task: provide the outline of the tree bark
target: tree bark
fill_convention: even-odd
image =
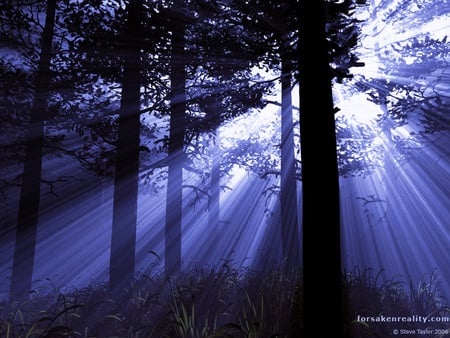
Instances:
[[[299,13],[300,51],[299,55],[300,67],[300,118],[303,206],[303,238],[304,318],[305,337],[336,337],[343,336],[343,318],[341,281],[340,212],[339,183],[336,148],[336,138],[329,57],[325,29],[326,16],[324,0],[301,0]]]
[[[47,101],[49,94],[49,87],[51,79],[50,68],[52,53],[52,43],[54,32],[55,13],[57,4],[57,0],[48,0],[46,18],[42,39],[40,60],[37,73],[35,95],[31,113],[30,125],[27,134],[26,149],[19,206],[12,276],[11,293],[11,298],[15,297],[20,298],[26,297],[31,290],[35,252],[37,229],[39,216],[41,173],[42,175],[42,160],[44,141],[44,124],[48,117],[47,106]]]
[[[209,200],[208,221],[209,226],[212,234],[218,234],[220,227],[220,150],[219,131],[215,130],[213,132],[213,137],[214,137],[211,156],[211,168],[210,185],[209,192],[210,196]]]
[[[291,73],[289,67],[282,60],[282,72],[281,81],[282,101],[281,124],[281,170],[280,181],[281,197],[280,201],[281,205],[281,220],[282,242],[282,253],[288,269],[296,268],[300,265],[299,256],[300,250],[298,232],[298,207],[297,200],[295,156],[294,141],[292,109],[292,100]]]
[[[135,245],[136,239],[139,157],[140,133],[140,43],[142,8],[141,0],[131,0],[128,6],[127,27],[123,42],[124,68],[122,86],[121,108],[119,114],[119,125],[115,167],[113,215],[110,261],[110,289],[114,292],[121,292],[132,283],[135,271]]]
[[[166,215],[165,234],[166,238],[165,249],[165,269],[167,274],[177,274],[181,269],[181,234],[182,212],[182,190],[184,153],[185,117],[186,104],[185,81],[186,77],[185,70],[185,59],[184,44],[185,24],[182,19],[184,12],[184,0],[174,0],[173,12],[181,15],[173,15],[178,18],[171,22],[172,28],[171,75],[171,115],[170,124],[169,147],[168,151],[169,161],[166,206]]]

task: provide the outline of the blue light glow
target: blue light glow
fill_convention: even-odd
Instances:
[[[398,279],[415,284],[435,272],[439,278],[439,292],[445,299],[450,300],[450,197],[449,70],[441,62],[450,62],[449,55],[436,61],[436,67],[430,72],[421,58],[426,50],[403,56],[398,43],[427,37],[442,41],[450,28],[450,11],[435,13],[438,1],[428,8],[423,1],[409,5],[410,16],[392,13],[390,9],[399,7],[399,1],[371,1],[367,11],[361,11],[363,37],[357,51],[366,66],[354,68],[354,78],[333,87],[336,106],[341,110],[336,114],[338,134],[343,146],[338,151],[341,160],[347,162],[340,178],[343,261],[345,270],[369,268],[381,272],[384,280]],[[276,95],[266,97],[271,102],[262,110],[255,109],[221,125],[216,131],[220,135],[217,148],[204,151],[218,151],[222,167],[219,217],[213,225],[208,222],[210,161],[199,155],[190,161],[197,165],[194,171],[185,168],[183,174],[182,265],[185,270],[194,265],[218,265],[223,260],[232,260],[242,265],[255,266],[266,260],[281,260],[281,245],[279,188],[280,154],[280,106],[281,96],[276,86]],[[42,183],[42,195],[32,287],[43,292],[55,286],[63,290],[108,281],[109,257],[113,203],[113,180],[109,177],[98,177],[82,168],[79,162],[65,155],[57,157],[50,154],[44,159],[43,176],[49,180],[67,176],[66,181],[53,185]],[[141,180],[139,189],[136,255],[136,270],[163,269],[164,263],[167,167],[163,146],[150,155],[142,153],[142,174],[148,173],[150,178]],[[14,249],[14,224],[18,206],[18,187],[10,186],[3,189],[8,195],[7,206],[2,208],[2,220],[6,223],[0,234],[0,297],[8,297]],[[406,118],[399,118],[389,115],[412,95],[428,96],[430,90],[439,98],[433,117],[423,108],[426,102],[409,110]],[[167,137],[167,120],[150,115],[141,123],[147,126],[159,123],[155,139]],[[5,178],[18,173],[21,165],[7,164],[0,171]],[[293,109],[296,151],[298,147],[298,109]],[[391,69],[388,60],[399,59],[400,69]],[[298,91],[293,89],[293,105],[298,108]],[[298,202],[301,202],[301,181],[297,181]],[[404,89],[410,84],[416,86],[413,94]],[[373,102],[383,94],[386,102]],[[297,150],[296,158],[301,161],[301,156]],[[199,137],[208,138],[206,131]],[[298,218],[301,225],[301,209]]]

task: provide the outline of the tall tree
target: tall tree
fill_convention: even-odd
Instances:
[[[57,0],[48,0],[45,24],[42,36],[40,56],[36,77],[35,94],[27,133],[26,150],[22,179],[16,235],[16,243],[14,251],[14,257],[10,297],[25,297],[31,291],[37,229],[38,225],[41,185],[42,160],[44,141],[44,124],[48,116],[47,103],[51,78],[50,69],[52,54],[52,42],[54,33],[55,17]]]
[[[329,48],[326,37],[326,5],[324,0],[300,0],[299,13],[300,51],[299,55],[300,101],[300,126],[303,202],[303,235],[304,321],[305,337],[330,337],[343,336],[343,319],[341,277],[340,204],[334,113],[331,87],[331,78]],[[327,313],[324,317],[324,307]],[[314,16],[313,21],[308,18]]]
[[[298,214],[296,168],[293,131],[294,126],[292,112],[292,89],[294,85],[291,81],[293,74],[297,72],[296,66],[297,62],[296,55],[298,44],[298,28],[296,24],[297,18],[295,14],[295,2],[289,1],[266,2],[257,0],[249,1],[235,0],[233,6],[240,12],[230,20],[235,21],[240,20],[244,29],[240,37],[246,49],[252,51],[246,55],[251,64],[255,66],[265,65],[281,75],[274,80],[281,79],[281,142],[280,171],[274,171],[272,167],[270,171],[280,176],[281,180],[279,189],[280,193],[280,201],[281,217],[280,221],[282,256],[288,269],[296,268],[300,265],[299,256],[300,249],[299,240]]]
[[[127,7],[128,11],[126,29],[123,36],[122,42],[124,65],[122,84],[121,106],[119,114],[119,125],[115,166],[113,216],[110,263],[110,290],[115,291],[120,291],[125,287],[129,286],[134,277],[135,269],[135,251],[137,216],[138,181],[139,167],[140,123],[140,79],[141,24],[143,15],[142,0],[131,0]]]
[[[297,187],[295,150],[294,141],[294,127],[292,109],[292,90],[291,79],[293,70],[291,69],[289,61],[282,57],[281,91],[282,95],[281,110],[281,156],[280,179],[280,199],[281,217],[282,249],[283,259],[286,259],[287,268],[297,268],[300,264],[300,255],[298,216]]]
[[[170,131],[168,149],[169,162],[166,205],[166,215],[165,234],[166,238],[165,251],[165,265],[166,273],[170,274],[179,272],[181,268],[181,235],[182,213],[182,189],[184,154],[184,142],[186,126],[186,93],[185,89],[186,81],[185,58],[185,15],[186,17],[184,0],[175,0],[171,9],[172,15],[170,22],[172,30],[170,72],[171,86],[171,106]]]
[[[208,219],[209,231],[215,234],[218,234],[220,227],[220,192],[221,188],[220,185],[221,171],[220,167],[221,163],[220,144],[220,136],[218,130],[214,130],[212,133],[212,150],[210,155],[211,161],[210,168],[211,168],[210,172],[209,203]]]

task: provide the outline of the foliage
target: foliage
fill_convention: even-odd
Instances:
[[[0,335],[7,338],[27,335],[31,337],[59,334],[74,337],[193,337],[258,337],[276,335],[287,337],[292,311],[299,311],[298,294],[300,280],[298,275],[286,275],[276,266],[259,271],[237,266],[227,260],[219,267],[194,268],[176,278],[168,277],[156,269],[148,273],[142,273],[135,281],[133,286],[124,292],[121,298],[110,297],[107,285],[96,285],[63,293],[57,290],[47,295],[32,294],[29,300],[19,302],[12,300],[2,302],[0,308]]]
[[[329,53],[331,58],[331,75],[334,80],[341,84],[346,79],[354,77],[349,70],[353,67],[361,67],[365,64],[360,62],[358,57],[354,50],[357,46],[360,40],[360,21],[356,19],[354,14],[357,7],[363,5],[350,0],[332,1],[327,2],[327,20],[326,27]]]
[[[156,266],[150,271],[139,275],[132,286],[119,299],[111,297],[106,285],[96,285],[62,292],[56,289],[49,294],[41,295],[36,291],[26,301],[5,300],[0,303],[0,335],[5,338],[20,337],[128,337],[132,338],[145,337],[195,338],[220,337],[299,337],[302,327],[302,282],[301,272],[287,273],[281,267],[267,264],[258,270],[236,265],[231,261],[225,261],[218,267],[195,267],[176,278],[167,277]],[[391,325],[376,325],[356,321],[357,316],[371,316],[381,314],[396,316],[415,314],[427,316],[450,316],[449,308],[438,293],[438,276],[434,273],[422,281],[408,285],[400,280],[381,280],[382,271],[376,273],[371,269],[361,270],[356,268],[343,274],[343,280],[346,310],[346,326],[349,337],[376,335],[383,337],[387,336]],[[418,327],[417,323],[410,327]]]
[[[385,337],[390,336],[393,330],[401,328],[408,329],[424,329],[424,324],[419,322],[403,323],[368,323],[364,321],[358,321],[358,316],[366,317],[383,315],[388,316],[411,316],[416,315],[426,317],[435,316],[450,317],[450,309],[445,299],[441,297],[437,288],[439,284],[438,276],[434,271],[428,278],[427,276],[416,284],[410,281],[409,285],[401,280],[387,280],[382,278],[383,270],[376,272],[369,268],[363,270],[355,268],[351,271],[347,271],[344,276],[344,291],[346,307],[346,323],[349,336],[360,337],[366,336]],[[440,323],[439,328],[450,329],[448,322]],[[430,337],[440,336],[437,334]],[[428,327],[433,324],[428,323]]]

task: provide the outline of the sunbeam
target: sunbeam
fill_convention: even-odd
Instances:
[[[322,249],[334,246],[326,238],[341,240],[342,284],[346,331],[383,336],[402,333],[400,326],[375,326],[367,318],[435,315],[444,323],[435,334],[449,333],[450,269],[450,94],[450,1],[433,0],[375,0],[325,1],[329,15],[327,24],[332,72],[331,86],[335,121],[327,125],[336,131],[336,154],[316,151],[323,140],[335,140],[319,120],[312,136],[312,157],[307,157],[307,130],[299,128],[309,117],[299,86],[308,69],[298,65],[301,38],[296,1],[105,1],[36,1],[25,4],[14,0],[0,6],[0,153],[0,333],[28,331],[50,337],[53,332],[93,337],[108,332],[113,336],[139,337],[234,336],[278,336],[303,330],[306,282],[308,245]],[[336,196],[335,223],[341,237],[320,223],[315,241],[307,242],[308,219],[334,213],[328,196]],[[324,178],[333,177],[316,168],[322,180],[308,180],[306,161],[332,165],[340,191],[335,193]],[[307,181],[320,198],[308,209]],[[24,314],[41,300],[53,309]],[[312,266],[331,273],[333,257]],[[313,88],[313,114],[325,96]],[[334,304],[321,304],[325,317]],[[331,290],[331,277],[322,285]]]

